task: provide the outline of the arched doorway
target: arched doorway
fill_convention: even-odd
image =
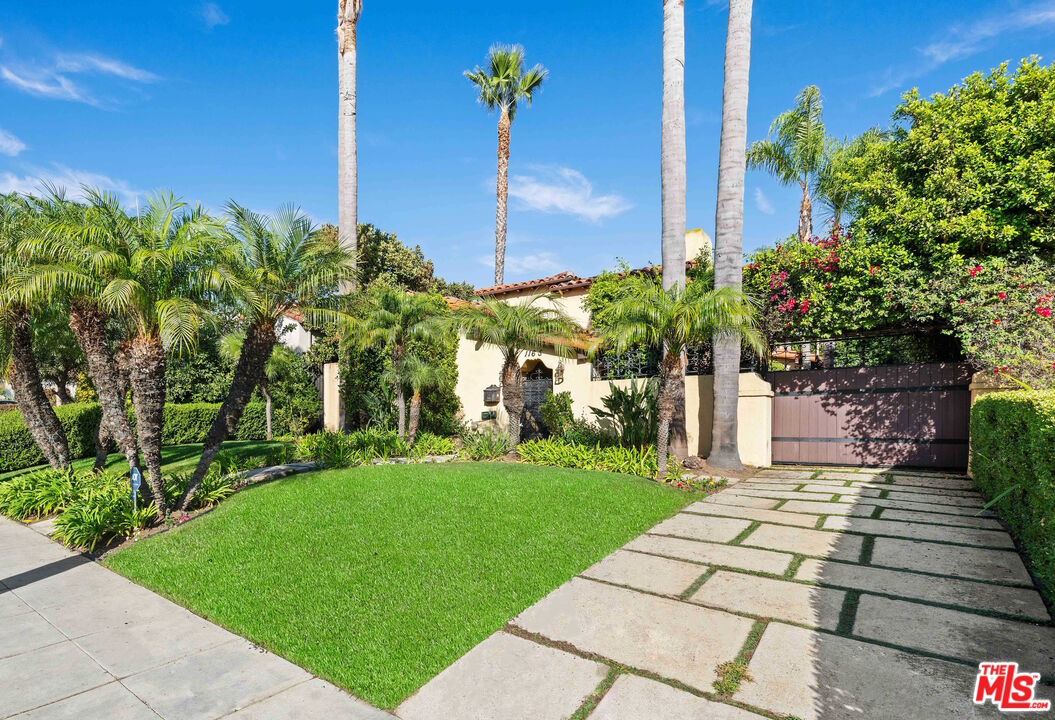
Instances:
[[[553,372],[540,360],[530,360],[522,367],[524,404],[521,422],[521,438],[525,440],[538,439],[546,434],[541,412],[541,405],[545,398],[548,391],[552,391],[553,385]]]

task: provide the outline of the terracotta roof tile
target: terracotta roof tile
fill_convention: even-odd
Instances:
[[[500,295],[522,291],[543,288],[549,288],[560,283],[580,279],[570,272],[565,271],[549,277],[529,280],[513,283],[502,284],[476,290],[475,294],[480,297]]]

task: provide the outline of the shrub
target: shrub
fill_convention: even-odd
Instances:
[[[574,416],[572,410],[572,398],[569,392],[554,393],[549,389],[540,407],[543,422],[550,435],[557,437],[564,437],[566,430],[574,421]]]
[[[411,449],[411,456],[418,457],[448,455],[454,455],[457,451],[454,441],[449,438],[426,432],[418,432],[415,438],[415,442]]]
[[[641,384],[633,380],[629,387],[625,389],[609,381],[609,394],[602,399],[603,409],[591,407],[591,411],[600,421],[609,423],[618,435],[621,444],[630,447],[641,447],[655,443],[658,424],[658,381],[651,379]]]
[[[0,414],[0,448],[4,449],[0,455],[0,473],[42,464],[47,462],[25,424],[20,412],[12,411]],[[55,412],[66,434],[72,460],[94,455],[98,424],[102,415],[99,406],[93,403],[76,403],[56,407]]]
[[[221,406],[219,403],[189,403],[187,404],[166,404],[164,411],[164,423],[162,435],[162,444],[169,445],[203,443]],[[266,440],[266,409],[263,403],[251,402],[246,406],[233,439],[238,440]],[[284,425],[282,415],[275,413],[273,419],[273,435],[288,435],[288,428]],[[135,413],[130,409],[128,415],[135,430]],[[94,434],[92,449],[94,453]]]
[[[583,445],[560,439],[550,439],[530,441],[519,444],[517,451],[521,461],[532,464],[589,470],[599,470],[636,475],[648,478],[655,478],[658,471],[655,446],[637,447],[607,447]],[[668,477],[676,478],[680,477],[681,467],[672,456],[668,461]]]
[[[469,429],[463,430],[461,437],[462,445],[461,455],[472,460],[492,460],[507,454],[509,450],[509,443],[507,434],[489,428],[481,430],[475,430]]]
[[[141,504],[134,511],[125,475],[103,474],[94,478],[56,519],[53,537],[69,546],[94,550],[99,543],[112,539],[130,536],[136,531],[151,524],[157,518],[157,510],[153,503],[145,505]]]
[[[976,486],[988,498],[1022,544],[1049,603],[1055,602],[1055,391],[1018,391],[986,395],[975,402],[971,412],[971,468]]]
[[[90,471],[56,471],[47,469],[16,477],[0,484],[0,513],[16,520],[23,521],[52,514],[64,510],[95,476]]]
[[[395,431],[375,428],[368,428],[347,434],[327,432],[318,432],[295,439],[295,456],[297,460],[318,462],[327,467],[341,468],[362,465],[377,459],[385,459],[397,457],[408,457],[419,458],[430,455],[451,454],[455,452],[454,444],[451,440],[425,432],[418,433],[414,447],[409,448],[404,438],[400,438]]]

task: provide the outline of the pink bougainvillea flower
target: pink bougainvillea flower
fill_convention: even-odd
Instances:
[[[1000,324],[1001,320],[1000,318],[996,318],[993,320],[993,324]]]
[[[971,278],[976,277],[982,270],[982,268],[979,264],[969,269],[969,274]]]
[[[1007,293],[1003,291],[999,291],[1001,292],[998,292],[998,297],[1001,299],[1006,299],[1007,297]]]
[[[1047,307],[1036,307],[1036,312],[1043,317],[1052,317],[1052,310]]]

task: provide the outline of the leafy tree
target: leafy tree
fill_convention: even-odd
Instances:
[[[496,204],[496,238],[494,283],[501,284],[504,280],[504,266],[506,242],[506,221],[508,198],[508,172],[511,126],[515,118],[520,102],[530,105],[547,75],[547,70],[539,64],[527,70],[523,68],[524,48],[518,45],[507,46],[496,44],[490,48],[487,69],[477,66],[474,70],[464,72],[464,76],[472,82],[478,93],[478,102],[490,112],[498,112],[498,162]]]
[[[509,445],[512,450],[519,444],[523,406],[523,382],[520,359],[525,351],[545,351],[568,357],[574,356],[582,330],[566,315],[554,306],[545,307],[540,304],[547,296],[537,295],[522,303],[509,303],[490,297],[483,298],[477,303],[457,307],[454,312],[454,321],[469,339],[499,349],[503,356],[500,380],[502,385],[502,402],[507,414]]]
[[[230,297],[245,319],[245,334],[235,368],[231,388],[205,440],[202,455],[179,503],[180,510],[186,510],[222,444],[235,430],[254,391],[266,378],[266,368],[277,341],[276,326],[283,316],[295,308],[306,314],[336,318],[328,302],[340,284],[354,272],[353,254],[335,238],[317,232],[309,218],[293,206],[282,208],[273,216],[254,213],[232,201],[227,205],[228,230],[238,242],[238,251],[224,256],[222,270],[231,280],[226,284]]]
[[[13,284],[25,268],[19,248],[27,235],[33,232],[39,220],[30,204],[23,199],[13,195],[0,195],[0,334],[3,338],[4,354],[9,358],[2,369],[13,390],[16,403],[30,432],[48,463],[55,469],[68,467],[71,459],[66,434],[45,394],[34,353],[31,308],[48,302],[46,298],[40,298],[35,303],[20,296]]]
[[[68,386],[76,383],[78,375],[86,369],[84,356],[69,326],[68,315],[63,306],[51,305],[36,315],[33,325],[33,350],[42,379],[51,383],[55,388],[55,394],[58,404],[67,404],[73,401],[68,391]],[[77,400],[81,402],[80,388],[77,387]]]
[[[221,338],[213,326],[207,325],[200,330],[196,351],[180,358],[179,362],[168,363],[166,369],[166,401],[173,403],[221,403],[228,395],[233,377],[234,361],[226,356],[222,351]]]
[[[855,187],[854,168],[859,159],[867,155],[873,146],[884,142],[884,134],[874,127],[856,138],[840,141],[834,138],[828,139],[822,164],[816,176],[814,191],[816,198],[824,204],[828,211],[828,216],[836,229],[840,228],[843,214],[854,214],[859,202],[859,197]]]
[[[637,287],[633,296],[619,300],[605,311],[603,341],[618,351],[639,345],[667,348],[660,366],[658,393],[657,457],[659,465],[658,478],[666,475],[669,429],[676,399],[674,384],[684,373],[682,357],[686,348],[703,343],[715,336],[731,335],[742,339],[757,352],[763,352],[765,345],[757,326],[757,315],[755,309],[742,293],[731,288],[709,289],[705,283],[695,282],[683,289],[676,286],[665,290],[648,277],[633,276]]]
[[[957,254],[966,258],[1036,255],[1050,263],[1055,256],[1055,87],[1055,64],[1043,67],[1037,57],[1023,61],[1011,75],[1005,63],[986,75],[975,73],[948,91],[923,100],[915,89],[905,94],[893,117],[898,124],[887,143],[876,145],[857,163],[854,190],[860,197],[857,225],[876,237],[886,237],[905,246],[932,270],[940,269],[948,258]]]
[[[810,192],[817,175],[824,165],[825,151],[828,143],[823,122],[823,108],[821,95],[817,86],[809,85],[797,94],[795,107],[778,115],[770,126],[769,139],[754,142],[747,150],[748,167],[765,169],[784,185],[799,185],[802,192],[798,230],[799,239],[806,240],[812,236],[812,207]]]

